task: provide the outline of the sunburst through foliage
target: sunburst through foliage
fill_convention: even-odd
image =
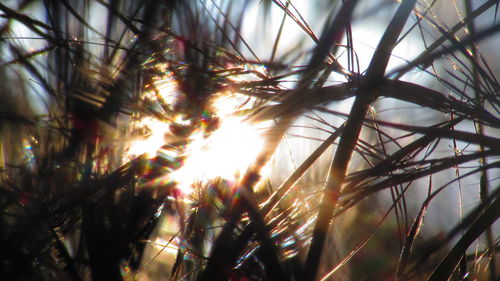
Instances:
[[[263,134],[269,122],[251,123],[244,112],[251,109],[255,100],[239,93],[226,92],[214,94],[205,112],[202,113],[200,125],[184,139],[185,143],[179,144],[177,137],[171,127],[186,126],[191,126],[191,120],[183,119],[182,114],[165,115],[163,119],[152,116],[141,117],[136,121],[134,127],[142,135],[132,142],[124,158],[126,160],[143,155],[150,159],[161,157],[177,162],[177,169],[168,171],[159,179],[155,179],[156,182],[174,182],[184,195],[189,195],[192,191],[193,186],[201,186],[208,183],[212,180],[219,178],[235,183],[241,175],[245,173],[261,151],[264,141]],[[179,94],[172,77],[163,78],[154,83],[156,94],[146,91],[142,98],[144,102],[152,104],[158,102],[167,107],[173,107]]]
[[[497,281],[499,267],[500,169],[500,111],[498,47],[500,26],[497,17],[500,1],[412,0],[308,0],[50,0],[0,0],[0,228],[0,280],[141,281],[186,280],[209,281],[308,280],[464,280]]]

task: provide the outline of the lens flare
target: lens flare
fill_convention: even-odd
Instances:
[[[267,123],[252,124],[238,114],[252,107],[253,99],[241,94],[229,93],[221,93],[214,96],[207,112],[199,121],[201,125],[189,137],[186,145],[178,149],[174,149],[172,159],[180,159],[178,169],[171,170],[160,178],[155,180],[155,183],[176,182],[179,190],[185,195],[190,195],[195,185],[207,183],[212,179],[221,178],[228,181],[236,181],[255,160],[262,148],[263,142],[262,132]],[[169,117],[170,122],[165,122],[153,117],[146,117],[139,120],[135,125],[140,135],[145,136],[132,142],[125,156],[126,161],[145,154],[150,159],[163,154],[159,153],[166,146],[170,146],[168,139],[174,139],[174,133],[170,128],[172,124],[187,126],[191,126],[195,120],[184,120],[182,114],[178,114]],[[177,90],[172,77],[167,76],[164,82],[157,81],[155,86],[159,86],[153,95],[151,91],[144,93],[143,100],[156,101],[161,100],[164,104],[173,105]],[[217,126],[209,126],[211,118],[218,119]]]
[[[228,180],[233,180],[237,178],[251,165],[262,148],[263,144],[263,139],[261,133],[262,125],[258,126],[245,122],[244,118],[239,116],[227,116],[222,118],[220,127],[206,139],[201,132],[194,135],[192,140],[188,147],[186,160],[181,168],[170,175],[178,184],[181,190],[189,193],[193,183],[203,183],[218,177]]]
[[[144,117],[136,124],[136,128],[147,131],[146,136],[139,139],[133,140],[124,158],[129,160],[137,156],[145,154],[151,158],[156,156],[158,151],[165,143],[165,137],[169,132],[169,128],[168,124],[162,121],[152,117]]]

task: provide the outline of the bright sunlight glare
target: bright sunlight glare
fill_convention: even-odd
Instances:
[[[230,93],[218,94],[211,104],[211,109],[219,120],[219,125],[216,130],[208,134],[202,129],[198,129],[189,137],[190,142],[184,147],[182,155],[183,160],[179,168],[165,175],[160,182],[176,182],[177,186],[184,195],[190,195],[194,185],[203,184],[218,177],[230,181],[236,181],[241,174],[245,172],[254,161],[261,150],[264,142],[262,135],[265,123],[253,124],[246,121],[244,116],[241,116],[237,113],[252,107],[249,97],[240,94]],[[128,160],[144,154],[151,159],[157,156],[160,149],[164,146],[172,133],[169,128],[169,124],[153,117],[144,117],[137,122],[135,127],[145,133],[146,137],[133,140],[125,157]],[[172,97],[176,95],[176,85],[172,78],[167,76],[164,82],[160,80],[155,82],[158,90],[156,93],[148,92],[144,94],[143,99],[155,101],[161,98],[165,103],[170,104],[174,102]],[[173,122],[181,124],[181,115],[173,118]]]
[[[231,180],[235,179],[251,165],[262,148],[263,144],[263,139],[260,131],[261,127],[245,122],[243,117],[235,116],[227,116],[222,118],[221,126],[206,139],[201,132],[194,135],[192,140],[188,148],[188,157],[181,168],[170,175],[175,181],[179,183],[179,188],[184,192],[189,193],[193,183],[203,183],[215,178],[220,177],[227,180]]]
[[[138,128],[142,128],[148,131],[146,137],[132,141],[125,158],[129,160],[136,156],[144,154],[151,158],[157,155],[157,151],[165,144],[165,134],[169,133],[169,128],[168,124],[155,118],[151,117],[145,117],[140,120],[136,126]]]

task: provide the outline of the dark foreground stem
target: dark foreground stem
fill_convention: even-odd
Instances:
[[[345,178],[347,167],[362,127],[363,121],[370,103],[370,100],[365,97],[357,97],[351,110],[350,117],[347,121],[346,126],[341,138],[334,158],[332,164],[320,207],[320,209],[313,234],[311,243],[304,271],[304,275],[302,280],[315,280],[318,270],[322,249],[325,241],[333,211],[339,197],[341,185]]]
[[[233,237],[235,230],[244,212],[247,211],[252,223],[252,228],[248,231],[243,233],[246,242],[254,233],[262,246],[263,260],[267,276],[269,280],[287,280],[286,275],[282,267],[279,250],[270,237],[269,232],[264,220],[264,216],[260,212],[253,193],[253,187],[259,180],[261,168],[267,163],[274,152],[282,136],[294,118],[290,116],[279,121],[275,129],[271,130],[268,134],[265,147],[250,170],[245,176],[239,185],[240,199],[234,201],[230,211],[231,217],[228,222],[224,225],[222,232],[218,236],[214,244],[213,249],[205,269],[200,276],[199,281],[228,280],[242,251],[241,242],[241,237],[235,240]]]
[[[407,0],[401,4],[386,30],[376,49],[371,62],[367,70],[366,78],[361,84],[358,94],[351,109],[349,118],[346,122],[346,126],[338,145],[329,173],[313,234],[311,244],[305,265],[304,274],[302,280],[315,280],[319,269],[321,255],[334,209],[340,195],[342,185],[346,176],[347,168],[356,144],[358,140],[369,105],[376,99],[378,94],[376,90],[383,80],[383,78],[390,56],[404,25],[412,10],[415,4],[416,0]]]
[[[480,92],[480,85],[478,65],[478,55],[475,44],[471,44],[470,48],[471,50],[470,62],[472,66],[472,70],[473,90],[475,94],[475,98],[478,105],[483,104]],[[482,170],[480,174],[480,194],[481,202],[484,203],[489,193],[487,170]],[[496,261],[495,254],[492,254],[489,260],[488,268],[489,272],[489,280],[494,281],[496,278]],[[492,228],[488,227],[485,232],[486,246],[491,249],[495,248]],[[466,16],[469,17],[473,12],[473,10],[470,1],[464,1],[466,12]],[[484,135],[484,130],[482,124],[478,122],[474,122],[476,133],[480,135]],[[476,32],[474,21],[470,21],[467,25],[471,36],[475,36]],[[487,165],[486,158],[484,156],[480,158],[480,165],[483,167]],[[479,152],[483,152],[485,150],[483,145],[479,144]],[[465,258],[465,251],[464,256]]]

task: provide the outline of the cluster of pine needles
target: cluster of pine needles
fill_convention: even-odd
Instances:
[[[500,85],[498,81],[498,54],[487,57],[480,50],[481,43],[496,39],[500,26],[496,19],[498,0],[476,1],[421,0],[377,1],[390,14],[385,26],[365,69],[360,69],[355,41],[355,23],[372,12],[359,12],[371,1],[351,0],[309,1],[327,16],[316,33],[295,6],[299,1],[277,0],[256,1],[164,0],[20,0],[0,2],[0,251],[0,280],[417,280],[497,280],[500,203],[499,173],[500,163]],[[161,181],[182,164],[182,159],[161,155],[124,158],[130,140],[148,132],[133,129],[134,121],[150,116],[166,122],[174,139],[164,146],[181,156],[192,134],[203,128],[208,136],[220,121],[210,104],[215,94],[236,91],[252,100],[253,107],[243,112],[249,122],[272,121],[264,134],[265,144],[260,154],[233,186],[219,178],[198,187],[188,203],[182,200],[175,181]],[[264,178],[262,170],[305,118],[313,132],[301,140],[320,144],[290,171],[273,169],[279,181]],[[277,32],[262,35],[274,40],[266,55],[251,48],[256,45],[242,34],[251,10],[257,6],[264,15],[257,24],[280,23]],[[154,244],[165,217],[177,219],[178,232],[167,238],[177,245],[175,258],[151,268],[160,255]],[[440,216],[440,212],[427,212],[433,204],[446,204],[461,211],[460,218],[436,234],[422,231],[431,216]],[[155,92],[156,81],[168,72],[183,97],[169,105],[158,99],[144,100],[144,92]],[[396,47],[411,37],[424,47],[421,53],[397,67],[388,68]],[[449,189],[474,191],[477,198],[465,206],[455,198],[436,200]],[[456,6],[461,18],[447,27],[434,9],[442,5]],[[292,46],[281,45],[287,24],[300,29],[305,39]],[[404,79],[416,73],[430,77],[433,87]],[[394,111],[390,118],[383,118],[381,107]],[[422,112],[426,124],[411,122]],[[346,112],[334,107],[341,103],[350,105]],[[418,188],[424,200],[414,197]],[[397,105],[409,108],[398,112]]]

